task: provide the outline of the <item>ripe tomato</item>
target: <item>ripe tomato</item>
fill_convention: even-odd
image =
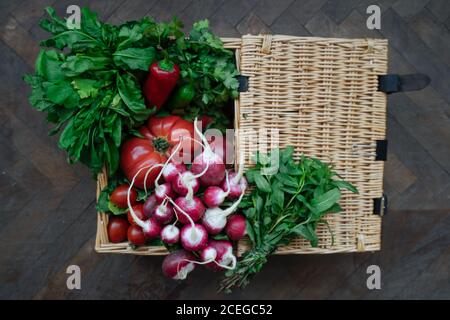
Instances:
[[[124,185],[120,185],[114,189],[110,196],[110,201],[118,207],[121,208],[125,208],[128,206],[127,203],[127,196],[129,185],[127,184],[122,184]],[[136,190],[132,189],[130,193],[130,199],[131,205],[135,205],[137,197],[137,193]]]
[[[132,138],[124,143],[121,149],[121,155],[120,164],[123,172],[130,182],[141,168],[149,167],[155,164],[161,164],[165,162],[173,149],[182,140],[181,150],[180,155],[183,156],[183,151],[193,156],[194,151],[200,146],[192,141],[194,137],[194,124],[177,116],[166,116],[164,117],[153,117],[149,119],[147,124],[141,127],[139,131],[145,138]],[[153,186],[155,178],[162,168],[155,168],[148,174],[147,183],[147,188]],[[147,170],[143,169],[137,176],[135,180],[135,186],[139,188],[143,188],[145,175]]]
[[[107,227],[108,235],[109,240],[114,243],[119,243],[127,240],[127,232],[129,224],[125,219],[118,217],[111,217],[110,219]]]
[[[147,220],[147,217],[144,215],[143,204],[139,204],[132,206],[132,207],[137,217],[142,220]],[[127,214],[127,219],[130,224],[136,224],[131,215],[130,211],[128,211]]]
[[[129,242],[135,245],[144,245],[146,241],[146,238],[142,229],[142,228],[136,225],[132,225],[128,227],[127,236]]]

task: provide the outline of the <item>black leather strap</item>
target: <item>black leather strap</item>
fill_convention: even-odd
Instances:
[[[248,91],[248,76],[239,75],[238,74],[237,79],[239,83],[238,91],[240,92],[244,92]]]
[[[374,204],[374,208],[373,213],[377,215],[383,216],[387,214],[388,202],[387,196],[384,193],[382,197],[373,199]]]
[[[386,161],[387,159],[387,155],[388,141],[386,140],[377,140],[376,143],[376,156],[375,160],[378,161]]]
[[[378,91],[384,92],[388,94],[398,92],[409,91],[413,91],[420,90],[426,87],[431,82],[430,78],[426,75],[422,74],[412,74],[404,75],[390,74],[385,75],[378,76]]]

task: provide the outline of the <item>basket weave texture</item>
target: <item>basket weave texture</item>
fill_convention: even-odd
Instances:
[[[239,39],[223,38],[225,46],[236,51],[237,64],[241,74],[248,77],[248,91],[241,93],[239,99],[235,101],[235,128],[239,129],[235,136],[236,154],[244,156],[246,168],[251,165],[249,159],[257,150],[266,151],[274,147],[294,146],[297,159],[302,154],[320,159],[333,165],[342,178],[354,184],[360,190],[357,195],[344,191],[340,203],[343,209],[341,213],[327,215],[326,219],[333,233],[334,243],[330,231],[323,225],[318,227],[319,247],[313,249],[308,242],[298,239],[279,249],[276,254],[330,253],[380,250],[381,238],[381,217],[373,214],[373,199],[382,197],[383,162],[375,160],[376,141],[385,139],[386,125],[386,95],[378,91],[378,76],[387,73],[387,40],[375,39],[345,39],[260,35],[247,35]],[[99,213],[96,244],[96,251],[148,255],[162,255],[168,253],[164,247],[144,247],[134,250],[127,243],[115,244],[109,242],[106,229],[108,218],[106,213]],[[107,183],[105,172],[98,176],[97,195]],[[255,140],[254,135],[260,128],[269,130],[268,138]],[[248,249],[248,243],[244,240],[238,244],[238,255]],[[278,136],[277,146],[271,139]],[[270,130],[278,130],[277,134]]]

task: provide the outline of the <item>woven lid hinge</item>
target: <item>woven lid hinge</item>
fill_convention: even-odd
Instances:
[[[238,91],[240,92],[244,92],[248,91],[248,86],[249,86],[248,82],[249,78],[248,76],[239,75],[238,74],[237,79],[239,83]]]
[[[378,76],[378,91],[384,92],[388,94],[393,93],[407,91],[413,91],[420,90],[424,88],[429,84],[431,80],[427,75],[423,74],[408,74],[406,75],[390,74]]]
[[[374,204],[374,208],[373,213],[374,214],[381,216],[387,215],[388,201],[387,197],[384,193],[383,196],[379,198],[374,198],[373,200]]]

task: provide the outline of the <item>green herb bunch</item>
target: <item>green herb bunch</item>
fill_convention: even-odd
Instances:
[[[239,84],[236,78],[238,74],[236,66],[233,52],[224,48],[221,39],[214,35],[210,30],[208,20],[195,22],[188,38],[182,37],[178,38],[175,45],[169,48],[171,58],[179,64],[181,72],[182,82],[192,84],[195,88],[196,94],[190,107],[184,111],[187,118],[193,119],[200,115],[208,115],[215,119],[214,127],[218,128],[222,125],[228,123],[228,119],[224,115],[221,107],[232,99],[237,98]]]
[[[299,236],[309,241],[313,247],[318,247],[318,240],[316,232],[317,225],[322,223],[328,226],[324,216],[329,213],[342,211],[338,202],[341,196],[341,190],[346,189],[357,194],[356,188],[349,183],[340,179],[336,172],[332,170],[331,166],[315,159],[302,156],[299,161],[295,161],[292,156],[294,150],[291,146],[282,150],[275,149],[269,155],[257,154],[255,167],[246,171],[246,176],[250,184],[254,186],[250,194],[245,196],[240,206],[247,219],[247,232],[252,244],[252,249],[244,254],[234,270],[227,271],[226,278],[222,281],[220,290],[230,291],[234,287],[243,287],[247,285],[251,277],[260,271],[267,260],[268,255],[272,254],[279,246],[288,244],[291,240]]]

